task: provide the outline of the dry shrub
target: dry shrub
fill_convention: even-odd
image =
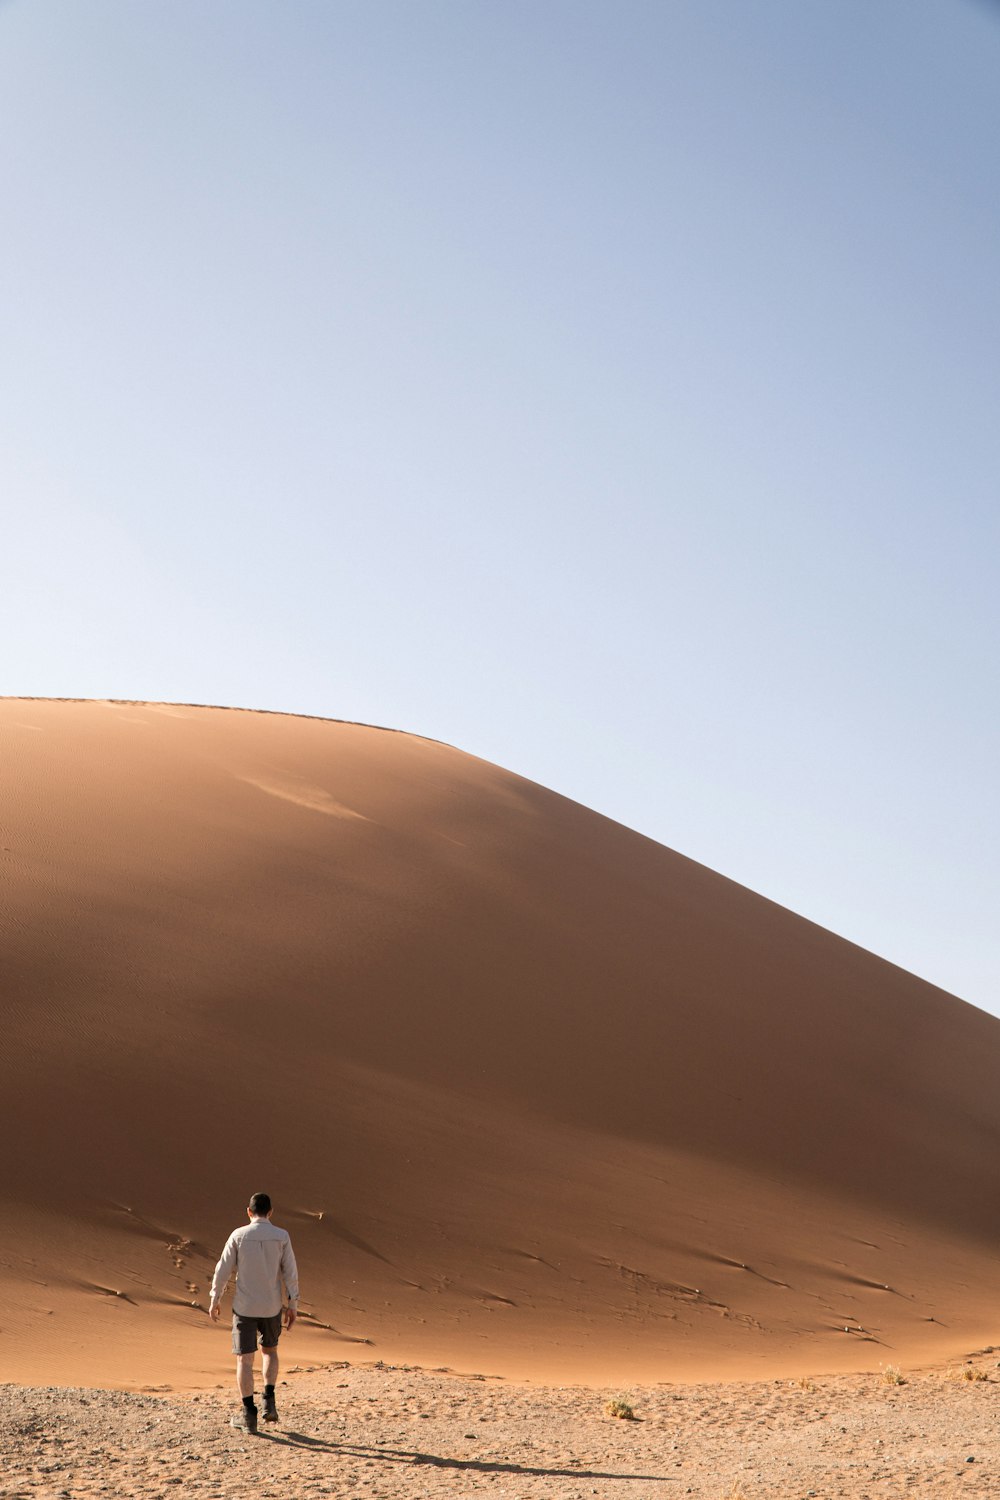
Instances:
[[[636,1420],[634,1408],[630,1401],[624,1396],[619,1396],[608,1402],[606,1409],[608,1415],[615,1418],[628,1421]]]

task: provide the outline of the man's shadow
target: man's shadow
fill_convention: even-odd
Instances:
[[[676,1476],[605,1472],[581,1467],[549,1468],[492,1460],[467,1459],[424,1453],[417,1450],[401,1450],[329,1441],[292,1430],[281,1432],[259,1432],[258,1436],[276,1444],[349,1458],[366,1459],[411,1466],[428,1465],[440,1468],[489,1474],[530,1477],[564,1477],[584,1480],[668,1482]]]

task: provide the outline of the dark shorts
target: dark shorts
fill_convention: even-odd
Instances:
[[[277,1347],[283,1321],[281,1312],[271,1317],[257,1317],[233,1314],[232,1334],[233,1338],[233,1353],[237,1355],[254,1353],[259,1339],[261,1348],[266,1349]]]

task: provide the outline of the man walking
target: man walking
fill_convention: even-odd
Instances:
[[[219,1320],[221,1300],[234,1270],[236,1275],[233,1303],[233,1351],[237,1359],[236,1376],[243,1412],[232,1424],[249,1433],[257,1433],[258,1413],[254,1398],[254,1358],[259,1338],[262,1353],[264,1388],[263,1421],[273,1423],[279,1421],[274,1393],[279,1371],[277,1345],[283,1325],[289,1331],[296,1320],[299,1289],[297,1268],[288,1233],[271,1223],[272,1202],[266,1193],[254,1193],[247,1209],[249,1223],[235,1230],[228,1239],[214,1273],[208,1314],[214,1322]]]

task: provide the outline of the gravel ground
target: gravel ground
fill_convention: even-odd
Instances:
[[[921,1496],[1000,1496],[1000,1458],[996,1418],[1000,1373],[995,1359],[985,1355],[963,1367],[916,1372],[895,1386],[876,1376],[820,1377],[810,1381],[634,1388],[626,1392],[528,1386],[490,1379],[375,1365],[291,1370],[279,1388],[280,1425],[251,1438],[231,1428],[238,1401],[226,1390],[180,1395],[0,1385],[0,1496],[3,1500],[100,1496],[299,1497],[461,1497],[480,1491],[520,1500],[694,1496],[698,1500],[773,1500]],[[636,1420],[617,1420],[606,1412],[609,1400],[621,1396],[633,1405]],[[964,1379],[964,1367],[984,1378]]]

